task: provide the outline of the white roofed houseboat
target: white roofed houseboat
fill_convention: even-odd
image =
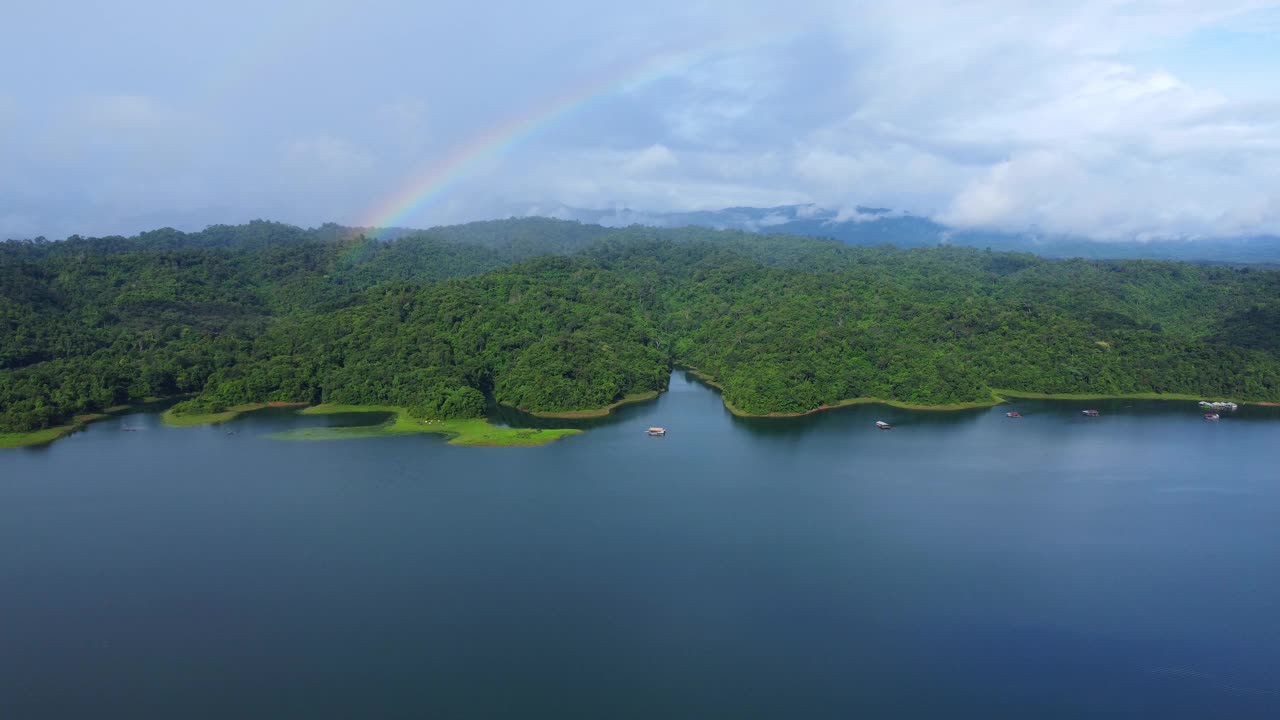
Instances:
[[[1225,411],[1233,412],[1239,409],[1238,403],[1227,401],[1200,401],[1198,404],[1202,410],[1207,411],[1206,418],[1211,419],[1218,419],[1218,414]],[[1214,415],[1214,418],[1209,418],[1209,415]]]

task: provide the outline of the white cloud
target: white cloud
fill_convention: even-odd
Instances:
[[[427,147],[432,136],[428,121],[429,114],[427,103],[421,98],[402,98],[379,105],[374,112],[379,125],[378,136],[400,152],[419,153]]]
[[[884,217],[882,213],[866,212],[860,211],[857,206],[845,206],[838,209],[835,216],[830,222],[836,223],[853,222],[857,223],[873,221]]]
[[[674,153],[664,145],[655,144],[635,154],[623,164],[623,171],[629,175],[646,175],[676,167],[679,163]]]
[[[290,141],[284,145],[285,162],[290,169],[297,173],[297,177],[312,182],[327,183],[336,180],[361,179],[373,169],[375,163],[369,154],[349,141],[326,134],[320,134]]]

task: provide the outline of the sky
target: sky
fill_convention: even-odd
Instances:
[[[574,207],[663,211],[811,203],[834,209],[871,205],[923,214],[950,225],[1077,234],[1101,239],[1280,234],[1280,2],[1179,0],[897,1],[650,0],[614,7],[584,0],[399,2],[388,0],[183,3],[120,1],[11,4],[0,24],[0,238],[128,233],[165,226],[189,229],[261,218],[312,226],[327,222],[418,227]]]

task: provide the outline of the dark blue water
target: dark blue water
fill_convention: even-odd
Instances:
[[[1024,420],[1005,419],[1004,409],[935,415],[866,406],[789,421],[736,421],[711,391],[676,375],[670,393],[559,443],[531,450],[452,447],[431,436],[306,443],[275,442],[266,434],[318,420],[270,410],[218,428],[170,429],[148,414],[104,422],[45,449],[0,452],[0,716],[7,718],[385,717],[654,718],[696,717],[1073,718],[1276,718],[1280,708],[1280,414],[1253,407],[1209,424],[1191,403],[1090,402],[1104,417],[1082,418],[1083,403],[1019,403]],[[652,423],[670,428],[665,439],[643,435]],[[876,418],[896,423],[894,431],[875,431]]]

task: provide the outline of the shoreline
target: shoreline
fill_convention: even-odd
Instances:
[[[308,403],[302,402],[270,401],[261,403],[249,403],[230,407],[223,411],[214,413],[176,414],[170,409],[163,412],[160,417],[165,424],[172,427],[193,427],[220,424],[234,419],[242,414],[269,408],[307,407]]]
[[[992,391],[998,396],[1023,399],[1067,401],[1116,400],[1128,399],[1137,400],[1186,401],[1194,402],[1214,399],[1205,396],[1182,393],[1130,393],[1112,394],[1090,393],[1040,393],[1001,389],[997,389]]]
[[[74,423],[67,425],[33,431],[10,433],[0,433],[0,449],[11,449],[47,446],[57,440],[75,433],[83,429],[87,423]]]
[[[449,444],[488,447],[537,446],[583,432],[579,429],[508,428],[495,425],[485,418],[461,420],[422,420],[410,417],[406,408],[390,406],[341,405],[326,403],[315,405],[303,402],[270,401],[233,406],[219,413],[176,415],[169,409],[160,413],[162,422],[169,427],[195,427],[225,423],[247,413],[269,408],[299,408],[299,415],[378,412],[390,414],[387,422],[371,426],[303,428],[278,433],[272,437],[293,440],[329,440],[415,434],[439,434],[447,436]],[[910,411],[947,412],[990,408],[1018,399],[1060,401],[1146,400],[1192,402],[1221,399],[1185,393],[1128,393],[1111,395],[1094,393],[1041,393],[993,388],[991,400],[939,405],[928,405],[871,397],[849,398],[801,412],[760,414],[744,411],[725,398],[723,386],[711,376],[693,367],[676,365],[673,369],[679,369],[719,392],[725,408],[737,418],[793,419],[856,405],[879,404]],[[152,403],[175,398],[148,398],[140,403],[114,406],[96,412],[77,415],[67,424],[28,432],[0,433],[0,449],[41,447],[85,429],[91,423],[110,418]],[[602,408],[570,411],[520,411],[542,419],[595,419],[609,416],[622,406],[656,400],[667,389],[628,394],[618,401]],[[1238,401],[1241,406],[1280,407],[1280,401]]]
[[[735,416],[745,418],[771,418],[780,419],[804,417],[818,413],[857,405],[878,404],[905,410],[931,412],[948,412],[988,408],[1009,403],[1011,399],[1025,399],[1063,401],[1117,400],[1149,400],[1197,402],[1203,400],[1213,401],[1219,398],[1183,393],[1129,393],[1112,395],[1092,393],[1039,393],[1002,389],[992,389],[993,400],[939,405],[928,405],[878,398],[864,397],[845,399],[832,404],[823,405],[806,411],[791,413],[750,413],[735,406],[724,395],[724,389],[713,377],[694,368],[686,366],[677,366],[701,382],[719,391],[725,407]],[[1280,407],[1280,402],[1260,401],[1238,401],[1242,405],[1252,405],[1270,407]]]
[[[407,409],[393,406],[368,406],[329,404],[319,404],[298,411],[302,415],[325,415],[368,412],[390,414],[388,420],[377,425],[363,426],[300,428],[273,434],[272,439],[298,441],[322,441],[421,434],[444,434],[449,444],[467,446],[492,447],[526,447],[541,446],[560,439],[582,433],[577,429],[508,428],[495,425],[485,418],[474,418],[454,420],[424,420],[409,416]]]
[[[619,408],[627,405],[645,402],[658,398],[663,391],[654,390],[624,395],[622,399],[602,408],[583,410],[559,411],[528,411],[514,406],[506,405],[535,417],[547,419],[588,419],[606,417],[610,415]]]
[[[1060,401],[1125,400],[1179,401],[1192,402],[1228,402],[1228,398],[1184,393],[1127,393],[1110,395],[1106,394],[1078,393],[1036,393],[1008,390],[993,390],[997,396],[1006,396],[1011,398]],[[1239,400],[1235,402],[1242,406],[1249,405],[1264,407],[1280,407],[1280,402]]]
[[[174,427],[193,427],[222,424],[245,414],[268,408],[298,408],[299,415],[326,415],[350,413],[382,413],[390,416],[387,421],[376,425],[339,427],[299,428],[275,433],[271,437],[282,440],[307,441],[337,440],[422,434],[439,434],[447,436],[449,443],[455,445],[499,447],[544,445],[557,439],[582,432],[578,430],[555,429],[504,428],[494,425],[484,418],[457,420],[424,420],[411,417],[406,408],[375,405],[347,405],[327,403],[312,405],[302,402],[271,401],[234,406],[220,413],[177,415],[168,410],[161,416],[165,424]]]
[[[11,433],[0,433],[0,449],[8,449],[42,447],[83,430],[91,423],[120,415],[137,406],[131,405],[117,405],[92,413],[87,413],[74,416],[71,423],[64,425],[34,431]]]
[[[745,418],[783,419],[804,417],[819,413],[857,405],[880,404],[900,409],[933,412],[950,412],[994,407],[1007,402],[995,392],[991,401],[977,401],[965,403],[934,405],[915,404],[901,401],[869,397],[863,397],[844,399],[832,404],[827,404],[805,411],[790,413],[753,413],[745,411],[735,405],[725,397],[723,387],[709,375],[694,368],[685,366],[681,368],[705,384],[720,392],[723,405],[735,416]]]

